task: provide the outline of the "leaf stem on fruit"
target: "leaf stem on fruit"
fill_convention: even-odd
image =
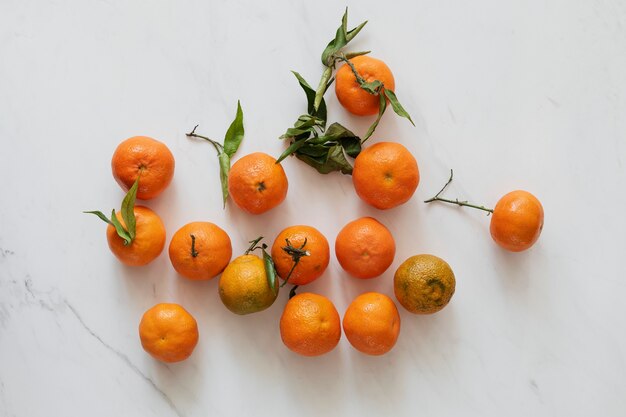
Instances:
[[[289,255],[290,255],[293,261],[293,264],[285,280],[281,285],[281,287],[285,286],[288,282],[293,272],[300,261],[301,258],[305,256],[310,256],[310,252],[304,249],[307,243],[307,239],[306,237],[303,243],[299,248],[292,246],[288,239],[285,239],[287,245],[281,249]]]
[[[195,241],[196,239],[194,235],[192,234],[190,234],[191,240],[192,240],[191,247],[191,254],[193,258],[197,257],[199,253],[195,248]]]
[[[261,236],[254,240],[250,241],[249,240],[250,245],[246,251],[245,250],[245,255],[247,255],[251,252],[257,249],[262,248],[262,246],[256,246],[263,238],[263,236]]]
[[[447,203],[454,204],[461,206],[469,207],[477,209],[488,212],[488,216],[493,213],[493,209],[487,208],[483,206],[480,206],[468,203],[467,201],[460,201],[457,199],[452,200],[440,197],[440,196],[452,181],[453,179],[453,171],[451,168],[450,172],[450,176],[447,182],[437,194],[433,197],[429,199],[424,201],[424,203],[429,203],[435,201],[439,201]]]

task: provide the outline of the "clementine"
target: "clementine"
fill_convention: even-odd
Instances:
[[[402,144],[391,142],[380,142],[365,148],[355,159],[354,168],[352,176],[355,189],[360,198],[367,203],[379,209],[389,209],[407,202],[413,195],[419,183],[420,177],[417,162],[411,153]]]
[[[174,157],[166,145],[161,142],[146,136],[136,136],[128,139],[119,144],[112,157],[111,165],[114,178],[125,191],[129,190],[137,178],[141,173],[141,181],[137,193],[137,198],[144,200],[155,198],[169,185],[173,177],[175,165]]]
[[[538,239],[543,228],[544,220],[544,213],[542,205],[536,197],[527,191],[518,190],[509,193],[502,197],[497,203],[493,211],[490,224],[490,232],[493,239],[496,243],[505,249],[514,252],[518,252],[523,251],[531,247]]]
[[[166,233],[164,225],[160,218],[155,212],[148,208],[143,206],[134,206],[133,210],[136,221],[136,235],[130,244],[126,245],[124,239],[117,234],[115,227],[109,225],[106,231],[108,244],[110,249],[117,258],[124,264],[131,266],[140,266],[148,264],[157,257],[162,251],[164,247],[166,238]],[[116,216],[124,228],[126,228],[121,212],[117,212]]]
[[[208,222],[192,222],[181,227],[173,236],[169,246],[169,257],[176,271],[184,277],[194,280],[208,280],[220,274],[229,263],[232,255],[232,248],[231,241],[227,233],[215,224]]]
[[[221,275],[218,288],[220,297],[224,305],[232,312],[241,315],[249,314],[261,311],[270,307],[276,299],[278,294],[278,286],[273,290],[269,283],[265,265],[263,260],[254,254],[245,254],[234,259],[226,268]]]
[[[335,81],[335,90],[337,98],[342,106],[347,110],[353,114],[361,116],[378,114],[379,110],[379,98],[375,95],[368,92],[361,88],[350,66],[346,63],[336,72]],[[353,58],[349,60],[354,66],[358,74],[367,82],[371,82],[377,80],[383,83],[384,88],[394,91],[395,87],[395,83],[393,75],[388,66],[383,61],[364,55]]]
[[[252,214],[261,214],[277,206],[285,199],[288,188],[288,181],[282,166],[276,163],[276,159],[265,153],[257,152],[245,156],[236,161],[231,168],[228,178],[228,190],[235,203],[242,209]]]
[[[400,317],[396,306],[392,300],[384,294],[373,292],[369,292],[360,295],[352,301],[345,313],[343,321],[343,329],[350,344],[360,352],[371,355],[382,355],[391,350],[396,343],[400,329]]]
[[[305,356],[318,356],[329,352],[335,348],[339,342],[341,335],[340,317],[333,303],[326,297],[311,293],[301,293],[291,298],[287,303],[280,320],[280,332],[283,343],[292,351]]]
[[[335,243],[335,252],[341,267],[354,277],[367,279],[379,276],[386,271],[393,261],[395,254],[395,242],[391,233],[382,223],[371,217],[363,217],[347,224],[337,235]]]
[[[318,230],[310,226],[296,225],[287,228],[280,232],[274,241],[271,251],[271,255],[276,267],[277,274],[283,279],[294,285],[305,285],[319,278],[324,272],[329,264],[330,252],[328,241]]]
[[[154,306],[145,312],[139,324],[139,332],[141,343],[145,351],[157,359],[164,362],[178,362],[188,358],[192,353],[198,341],[199,336],[197,323],[193,316],[178,304],[161,303]]]

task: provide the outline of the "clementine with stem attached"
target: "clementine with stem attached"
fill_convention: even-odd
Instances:
[[[487,208],[456,199],[452,200],[440,197],[442,193],[453,180],[453,171],[451,170],[450,177],[448,181],[440,191],[433,197],[424,202],[428,203],[438,201],[478,209],[486,212],[491,216],[490,230],[493,240],[500,246],[508,251],[517,252],[528,250],[538,239],[544,226],[544,212],[540,201],[528,191],[518,190],[508,193],[498,201],[494,209]]]
[[[302,225],[295,225],[287,228],[280,232],[274,241],[271,252],[278,276],[286,282],[296,285],[305,285],[319,278],[324,272],[328,266],[330,257],[330,249],[327,239],[316,229],[310,226]]]
[[[109,247],[113,253],[123,264],[131,266],[142,266],[149,263],[159,256],[165,246],[166,234],[165,228],[161,219],[155,212],[148,208],[143,206],[134,206],[134,213],[136,224],[136,235],[128,245],[123,238],[118,235],[116,228],[112,225],[108,225],[106,233]],[[117,212],[116,215],[119,222],[126,228],[126,224],[120,212]]]
[[[192,222],[181,227],[173,236],[169,246],[169,256],[172,263],[177,272],[187,278],[194,280],[208,280],[220,274],[226,267],[230,261],[232,254],[231,240],[226,232],[215,224],[208,222]]]
[[[357,80],[355,74],[347,63],[340,67],[335,76],[335,91],[337,98],[343,107],[351,113],[360,116],[373,115],[379,113],[380,100],[378,96],[370,93],[363,89]],[[395,83],[393,75],[388,66],[382,61],[366,55],[355,57],[349,60],[358,74],[362,77],[365,82],[372,82],[376,80],[380,81],[387,90],[395,91]]]

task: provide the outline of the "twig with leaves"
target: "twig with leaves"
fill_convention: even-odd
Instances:
[[[220,170],[220,177],[223,201],[224,208],[229,194],[228,189],[228,175],[229,175],[231,159],[238,149],[244,137],[243,112],[239,101],[238,101],[236,114],[235,118],[227,130],[224,140],[222,144],[205,136],[196,133],[197,124],[192,131],[186,134],[187,137],[192,137],[202,139],[207,141],[213,145],[217,152]]]

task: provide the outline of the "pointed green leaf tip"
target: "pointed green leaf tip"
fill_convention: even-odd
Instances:
[[[244,137],[243,113],[239,100],[237,106],[236,116],[231,124],[228,129],[225,136],[223,148],[225,153],[230,157],[234,155],[238,149]]]
[[[135,203],[139,180],[139,176],[127,193],[122,202],[121,211],[121,215],[126,227],[125,229],[117,217],[114,208],[109,219],[101,211],[84,211],[84,213],[95,215],[108,224],[114,227],[119,237],[124,238],[124,245],[130,245],[136,236],[136,220],[134,212]]]

